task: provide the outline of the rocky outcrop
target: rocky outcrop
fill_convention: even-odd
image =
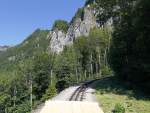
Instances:
[[[57,29],[56,29],[52,31],[50,31],[50,35],[49,36],[51,37],[50,46],[50,50],[53,52],[59,53],[59,52],[63,51],[63,46],[64,48],[65,42],[66,34],[63,32]]]
[[[68,33],[64,33],[63,31],[56,29],[54,29],[54,30],[50,32],[49,37],[51,38],[50,43],[50,49],[52,52],[59,53],[62,51],[63,51],[64,46],[72,44],[75,39],[81,36],[88,36],[90,31],[90,29],[94,28],[95,27],[99,25],[96,22],[95,16],[94,15],[94,11],[88,7],[87,7],[85,8],[84,9],[84,13],[83,18],[77,18],[71,23],[67,32]]]

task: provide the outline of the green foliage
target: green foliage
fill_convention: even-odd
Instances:
[[[59,92],[63,90],[68,87],[69,87],[69,80],[68,82],[66,78],[65,80],[59,80],[56,84],[56,88],[58,89],[58,93]]]
[[[72,74],[75,73],[75,68],[76,68],[78,64],[77,63],[76,54],[73,47],[66,47],[62,53],[56,57],[55,62],[54,68],[56,73],[56,76],[58,81],[56,85],[56,86],[58,89],[58,91],[60,91],[72,84],[73,80],[72,82]]]
[[[85,5],[86,6],[94,3],[92,2],[95,0],[86,0]]]
[[[109,20],[107,19],[111,19],[110,18],[115,16],[118,12],[118,11],[117,7],[114,11],[114,8],[118,5],[119,7],[119,3],[122,1],[118,0],[86,0],[85,6],[90,5],[90,7],[92,7],[97,10],[97,16],[96,14],[97,18],[97,22],[102,26]]]
[[[33,72],[34,76],[32,77],[33,81],[33,92],[35,95],[37,99],[40,99],[45,92],[49,85],[50,80],[49,76],[50,78],[50,71],[52,64],[51,57],[46,53],[42,53],[44,54],[41,54],[35,57],[34,59],[34,63]]]
[[[30,105],[28,101],[27,102],[23,102],[23,104],[21,104],[15,107],[11,107],[7,109],[8,111],[6,112],[11,113],[29,113],[30,111]]]
[[[112,75],[112,71],[109,67],[108,63],[108,59],[111,67],[117,76],[133,84],[138,85],[144,86],[145,91],[150,88],[150,82],[149,84],[150,76],[150,51],[150,45],[149,47],[150,39],[150,17],[149,19],[150,4],[149,0],[116,0],[118,1],[110,0],[87,0],[85,5],[92,5],[96,10],[97,20],[102,27],[108,20],[108,19],[112,18],[114,26],[113,31],[113,36],[111,29],[105,27],[100,29],[96,28],[91,29],[89,36],[82,36],[76,39],[73,45],[65,47],[63,52],[59,55],[47,54],[47,50],[49,46],[50,39],[46,38],[50,30],[42,30],[38,29],[25,40],[20,44],[9,49],[5,52],[0,52],[0,113],[10,112],[11,113],[26,113],[30,111],[31,107],[30,99],[30,95],[32,94],[33,100],[33,104],[38,103],[42,99],[43,101],[52,98],[57,92],[61,91],[66,88],[73,84],[86,80],[96,79],[100,72],[104,76],[108,75]],[[115,84],[112,80],[109,84],[101,81],[101,88],[103,88],[102,94],[103,93],[112,91],[114,93],[123,93],[124,89],[120,89],[120,85],[116,87],[112,86]],[[54,24],[52,29],[56,29],[61,30],[66,33],[69,27],[68,21],[61,20],[57,20]],[[83,21],[84,13],[84,8],[80,8],[74,17],[71,22],[75,22],[75,19],[79,18]],[[117,103],[115,107],[114,113],[125,113],[125,110],[123,106]],[[55,79],[53,85],[49,82]]]
[[[125,113],[125,109],[122,105],[118,103],[117,105],[116,103],[113,113]]]
[[[113,74],[111,69],[107,66],[106,66],[101,69],[101,73],[103,76],[107,76],[108,75],[109,76]]]
[[[48,90],[47,88],[46,92],[43,97],[43,100],[47,100],[52,98],[53,97],[57,94],[57,90],[55,86],[53,85],[49,85]]]
[[[54,23],[53,27],[52,28],[52,29],[56,29],[57,28],[59,30],[61,30],[66,33],[69,27],[69,25],[67,21],[61,20],[56,20]]]
[[[20,44],[9,49],[5,52],[0,53],[0,95],[0,107],[1,113],[7,112],[20,113],[26,113],[30,111],[31,107],[30,99],[32,94],[33,106],[36,106],[36,103],[52,98],[56,93],[72,85],[80,82],[86,80],[90,80],[96,78],[98,74],[102,71],[103,74],[107,74],[111,70],[102,67],[108,66],[107,61],[107,54],[110,42],[111,32],[108,28],[103,28],[101,29],[97,28],[93,28],[88,36],[82,36],[75,40],[74,45],[65,47],[63,52],[58,55],[52,54],[48,54],[47,52],[49,45],[50,39],[46,38],[50,30],[42,30],[38,29],[25,40]],[[65,33],[67,32],[69,25],[66,21],[62,20],[57,20],[54,24],[52,29],[56,29],[61,30]],[[84,8],[80,8],[77,12],[75,16],[72,21],[77,18],[83,19],[84,15]],[[54,80],[52,86],[51,84],[51,80]]]
[[[40,30],[38,29],[31,35],[22,43],[16,46],[9,49],[5,52],[1,53],[0,58],[0,72],[1,70],[0,77],[0,112],[2,113],[7,112],[12,113],[26,113],[30,111],[31,106],[29,102],[30,102],[30,92],[31,94],[30,87],[30,81],[33,80],[33,87],[36,87],[37,83],[38,84],[42,86],[38,86],[43,88],[43,90],[46,90],[44,85],[40,84],[39,81],[35,81],[40,77],[44,77],[49,76],[49,74],[46,70],[52,69],[51,68],[51,66],[47,65],[49,62],[51,58],[50,59],[45,57],[50,55],[43,55],[47,50],[49,44],[49,40],[47,37],[49,30]],[[38,96],[35,92],[33,95],[33,104],[35,99],[37,99],[39,95]],[[40,79],[42,80],[42,82],[48,81],[46,85],[49,85],[48,77],[44,79]],[[43,71],[44,68],[45,70],[41,75],[39,71]],[[39,70],[38,72],[35,68],[36,68],[40,69]],[[38,55],[41,54],[41,57]]]
[[[121,4],[125,6],[120,9],[121,16],[120,14],[121,18],[116,24],[115,22],[115,31],[114,29],[112,44],[110,53],[111,65],[111,66],[118,77],[122,78],[124,80],[129,81],[134,84],[144,87],[145,91],[149,91],[147,90],[150,86],[149,82],[150,78],[150,70],[149,72],[150,67],[150,63],[149,59],[150,55],[149,53],[150,49],[149,42],[150,44],[149,35],[150,37],[149,32],[150,28],[148,26],[150,25],[149,18],[147,11],[150,10],[150,2],[147,0],[143,1],[141,0],[137,0],[137,2],[133,3],[132,2],[134,1],[125,1]]]
[[[5,71],[10,70],[11,73],[11,69],[13,71],[15,67],[14,67],[19,61],[33,57],[33,56],[42,52],[46,52],[49,45],[49,38],[48,40],[47,36],[49,32],[49,30],[43,30],[37,29],[34,33],[30,35],[27,39],[23,41],[24,42],[18,45],[8,49],[7,51],[0,55],[0,70]]]
[[[72,18],[71,23],[73,23],[76,19],[80,18],[79,19],[83,20],[84,16],[84,8],[79,8],[76,13],[74,17]]]
[[[5,111],[5,107],[8,106],[9,106],[10,102],[10,97],[11,99],[10,95],[4,94],[0,94],[0,112],[4,112]]]
[[[54,68],[57,80],[56,84],[56,88],[60,91],[75,83],[79,82],[84,80],[91,79],[97,76],[100,71],[101,71],[105,72],[102,74],[110,74],[110,69],[103,71],[103,67],[107,65],[106,60],[107,59],[106,52],[109,45],[110,35],[111,32],[106,28],[101,29],[95,28],[93,29],[92,29],[89,35],[90,36],[84,37],[86,36],[82,36],[76,39],[73,45],[65,47],[63,52],[56,56],[55,59]],[[105,58],[105,62],[104,60]],[[92,66],[92,70],[91,68]]]
[[[136,89],[131,89],[129,88],[127,83],[125,84],[121,83],[123,82],[115,76],[110,77],[104,78],[99,81],[95,84],[96,93],[98,101],[101,105],[102,109],[103,109],[104,113],[112,113],[116,104],[119,103],[125,108],[125,113],[149,113],[150,111],[149,107],[150,105],[150,100],[148,95],[144,94],[140,90]]]
[[[107,59],[106,61],[107,57],[105,54],[109,51],[108,50],[110,37],[110,33],[111,33],[107,28],[101,29],[93,28],[95,29],[92,29],[88,37],[81,37],[76,40],[74,44],[74,46],[78,54],[78,58],[80,62],[82,67],[83,67],[83,70],[88,70],[86,71],[90,70],[91,62],[92,64],[93,69],[92,73],[96,73],[101,70],[100,69],[100,68],[106,65],[107,65]],[[105,58],[105,62],[104,60]]]

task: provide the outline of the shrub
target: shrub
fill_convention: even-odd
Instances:
[[[101,69],[102,75],[106,76],[107,75],[112,75],[112,70],[107,66],[106,66]]]
[[[125,109],[124,106],[118,103],[119,104],[116,104],[114,109],[113,112],[114,113],[125,113]]]
[[[69,27],[69,25],[67,21],[61,20],[56,20],[54,24],[52,29],[58,28],[57,29],[62,31],[66,33]]]
[[[56,95],[57,93],[57,91],[54,85],[50,85],[46,92],[45,96],[44,94],[42,101],[43,99],[44,101],[50,99]]]
[[[69,85],[68,81],[64,80],[61,80],[56,83],[56,87],[58,91],[59,92],[65,89],[65,88],[69,87]]]

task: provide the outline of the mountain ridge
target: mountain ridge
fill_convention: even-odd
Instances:
[[[5,51],[12,46],[4,45],[0,45],[0,50],[1,52]]]

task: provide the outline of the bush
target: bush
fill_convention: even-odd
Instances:
[[[50,85],[46,92],[45,96],[44,94],[42,101],[43,99],[44,101],[52,98],[57,94],[57,91],[54,85]]]
[[[66,33],[69,27],[69,25],[67,21],[61,20],[56,20],[54,24],[52,29],[58,28],[57,29],[62,31]]]
[[[112,75],[112,70],[107,66],[106,66],[102,68],[101,71],[102,75],[106,76],[107,75]]]
[[[122,105],[118,103],[119,104],[116,104],[114,109],[113,112],[114,113],[125,113],[125,109],[123,105],[122,107]]]
[[[31,107],[29,101],[25,101],[25,102],[14,107],[8,107],[7,110],[8,113],[29,113],[31,109]]]
[[[58,91],[59,92],[65,89],[65,88],[69,87],[69,85],[68,81],[64,80],[61,80],[56,83],[56,87]]]

